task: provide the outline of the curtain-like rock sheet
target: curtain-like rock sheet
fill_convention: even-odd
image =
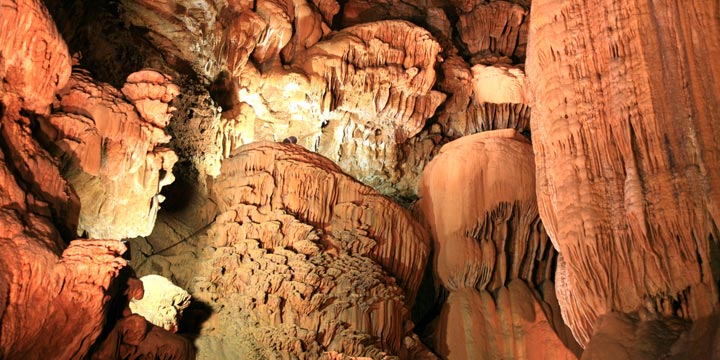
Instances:
[[[446,144],[424,170],[420,182],[418,207],[432,232],[434,248],[434,269],[439,281],[450,293],[442,308],[433,338],[434,348],[445,359],[545,359],[572,359],[576,357],[561,341],[565,328],[560,322],[554,297],[545,297],[542,287],[552,289],[552,268],[556,254],[540,222],[535,196],[534,161],[530,143],[512,128],[467,136]],[[565,336],[568,345],[577,350],[577,346]]]
[[[587,344],[598,317],[611,311],[627,312],[644,311],[695,320],[718,310],[716,278],[720,192],[720,124],[717,119],[720,102],[720,62],[714,61],[720,54],[720,5],[715,1],[614,1],[536,0],[532,4],[526,72],[534,98],[532,129],[537,171],[537,188],[541,217],[564,262],[558,266],[558,295],[564,318],[581,344]]]

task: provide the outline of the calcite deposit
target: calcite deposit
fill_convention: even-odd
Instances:
[[[652,4],[633,0],[620,6],[612,0],[588,6],[576,1],[537,1],[533,4],[527,65],[528,79],[534,96],[532,130],[536,164],[539,207],[548,232],[565,263],[558,267],[558,295],[564,318],[581,344],[586,345],[594,332],[596,318],[612,311],[627,313],[642,311],[693,320],[701,319],[717,311],[717,234],[719,169],[717,140],[720,130],[716,117],[720,102],[718,97],[720,64],[713,60],[719,55],[720,23],[717,2],[692,2],[680,7],[670,0]]]
[[[281,141],[294,136],[300,145],[329,157],[356,178],[387,193],[414,192],[413,183],[397,190],[392,186],[402,178],[402,144],[419,132],[444,100],[446,95],[433,89],[436,78],[435,68],[441,48],[430,32],[409,22],[397,20],[360,24],[331,33],[329,25],[337,9],[324,3],[317,5],[299,1],[285,3],[266,1],[254,5],[196,2],[180,5],[183,11],[176,12],[172,6],[162,6],[143,1],[127,0],[122,2],[129,23],[150,29],[150,38],[161,51],[190,63],[222,96],[224,126],[218,136],[235,140],[219,145],[226,148],[261,140]],[[213,14],[216,18],[204,19]]]
[[[70,72],[69,54],[44,7],[37,1],[1,1],[0,6],[0,155],[0,285],[0,357],[5,359],[38,358],[51,354],[57,358],[81,359],[103,329],[105,310],[112,293],[111,284],[126,263],[120,256],[126,249],[120,242],[101,240],[64,242],[62,236],[70,234],[77,223],[78,200],[69,184],[62,178],[54,160],[33,135],[37,117],[47,113],[55,91],[64,86]]]
[[[144,297],[130,300],[129,307],[132,313],[140,315],[152,324],[172,332],[177,332],[179,325],[179,321],[182,316],[183,311],[190,305],[190,300],[191,296],[186,291],[172,283],[170,280],[159,275],[147,275],[140,278],[144,289]]]
[[[213,324],[204,335],[208,338],[199,344],[200,356],[211,357],[211,353],[237,354],[249,342],[259,357],[275,357],[282,353],[308,359],[317,358],[328,350],[351,356],[369,356],[376,359],[390,354],[406,358],[415,356],[434,358],[412,332],[413,325],[409,316],[429,254],[429,240],[423,229],[408,212],[373,190],[348,177],[331,161],[293,144],[256,143],[244,146],[223,162],[220,177],[209,182],[210,198],[218,209],[213,222],[191,237],[198,254],[196,259],[183,255],[187,245],[175,253],[191,268],[198,269],[189,274],[179,268],[174,275],[184,282],[199,301],[206,302],[217,311],[208,321]],[[227,339],[228,329],[232,329],[235,339]],[[212,344],[213,339],[225,339],[222,344]]]
[[[58,92],[59,101],[54,102],[52,115],[46,120],[39,120],[45,137],[56,146],[55,156],[61,159],[60,164],[63,174],[78,195],[82,204],[79,218],[78,235],[85,233],[91,238],[111,238],[120,239],[149,234],[152,230],[160,203],[163,199],[160,190],[174,180],[172,168],[178,158],[172,150],[161,146],[171,138],[163,131],[170,117],[168,104],[179,91],[164,75],[148,70],[131,74],[121,92],[107,84],[95,82],[87,73],[77,72],[72,75],[67,85]]]
[[[2,56],[0,64],[0,92],[4,107],[10,107],[13,100],[20,100],[24,109],[39,113],[46,113],[52,98],[60,87],[61,89],[69,78],[71,60],[67,46],[61,37],[47,10],[40,1],[14,0],[3,0],[0,21],[0,52]]]
[[[124,296],[118,290],[118,276],[128,262],[120,256],[127,250],[124,244],[116,240],[86,239],[71,240],[75,237],[82,205],[89,205],[82,193],[78,196],[72,182],[65,177],[63,162],[53,156],[56,149],[40,129],[51,119],[51,103],[60,91],[73,81],[67,82],[71,70],[68,50],[43,5],[37,1],[9,1],[0,1],[0,139],[0,275],[0,359],[35,359],[39,358],[82,359],[93,350],[95,341],[102,338],[113,300]],[[76,152],[75,162],[86,155]],[[157,341],[148,348],[157,349]],[[95,109],[89,103],[88,112]],[[102,96],[104,91],[98,91],[97,96]]]
[[[498,56],[503,56],[521,59],[525,58],[528,34],[528,12],[529,1],[519,0],[521,1],[451,1],[455,6],[458,13],[458,22],[457,26],[460,39],[466,47],[471,56],[472,63],[482,63],[487,57]]]
[[[0,359],[132,359],[137,358],[200,359],[687,359],[720,358],[718,315],[720,150],[717,116],[720,105],[720,5],[717,1],[449,0],[417,1],[375,0],[0,0]],[[141,282],[137,276],[161,274],[179,288]],[[138,310],[143,302],[164,316]]]
[[[556,254],[541,224],[535,199],[534,162],[531,144],[513,129],[486,132],[461,138],[445,145],[423,172],[419,188],[421,217],[426,221],[432,232],[434,253],[433,266],[440,283],[451,292],[438,318],[434,348],[445,359],[494,359],[498,358],[571,359],[576,357],[562,342],[556,331],[563,334],[565,329],[550,305],[543,300],[543,289],[553,291],[552,268]],[[572,341],[566,338],[570,347],[576,347]],[[538,348],[538,342],[546,345]]]

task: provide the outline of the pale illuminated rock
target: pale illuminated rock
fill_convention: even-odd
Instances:
[[[144,317],[147,321],[168,331],[175,332],[178,330],[178,324],[183,312],[190,304],[191,295],[188,292],[172,283],[170,280],[159,275],[147,275],[140,278],[143,284],[144,292],[144,296],[140,299],[131,299],[129,305],[131,311]]]
[[[85,73],[75,72],[66,87],[59,92],[59,99],[54,105],[54,111],[47,121],[42,121],[42,131],[58,148],[54,155],[62,159],[63,173],[79,196],[81,205],[78,233],[86,233],[92,238],[111,238],[120,239],[149,234],[152,230],[162,197],[159,191],[174,180],[172,168],[178,158],[173,151],[162,146],[171,139],[163,130],[171,115],[168,103],[180,91],[163,74],[146,70],[130,75],[122,93],[109,85],[96,82]]]
[[[504,103],[517,104],[527,104],[528,100],[526,94],[525,75],[521,67],[512,67],[504,65],[487,66],[479,64],[472,67],[472,74],[473,94],[476,101],[486,103],[500,104]]]

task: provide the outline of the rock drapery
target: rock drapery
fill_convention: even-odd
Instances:
[[[556,254],[540,222],[535,196],[533,155],[530,143],[512,128],[467,136],[446,144],[425,169],[420,181],[418,206],[432,233],[434,246],[434,269],[440,283],[451,292],[441,311],[434,339],[434,349],[445,359],[538,358],[571,359],[576,357],[562,342],[555,332],[564,330],[558,314],[543,299],[542,291],[553,290],[551,270]]]
[[[720,64],[711,60],[719,55],[720,24],[717,3],[694,1],[678,6],[675,2],[603,1],[591,4],[574,1],[533,1],[527,68],[530,86],[534,94],[532,132],[536,162],[540,211],[549,234],[565,263],[558,267],[558,295],[564,318],[581,344],[588,344],[597,318],[611,311],[627,313],[642,311],[697,320],[718,310],[717,278],[711,266],[717,266],[719,151],[716,140],[720,132],[715,116],[720,105],[718,96]]]
[[[194,357],[191,341],[127,313],[111,315],[107,309],[124,296],[116,289],[118,274],[128,270],[118,241],[74,238],[120,238],[144,235],[131,241],[133,262],[141,273],[162,273],[194,294],[187,310],[201,358],[297,357],[302,358],[434,358],[414,331],[441,357],[569,358],[581,354],[572,337],[584,347],[584,358],[717,358],[718,322],[717,145],[719,6],[716,2],[535,0],[439,0],[410,3],[386,0],[120,1],[0,0],[0,358],[33,358],[47,353],[61,358]],[[417,208],[425,209],[424,220],[415,223],[403,209],[340,171],[408,206],[418,196],[418,179],[428,163]],[[438,282],[419,284],[429,256]],[[414,330],[409,311],[418,297],[423,318]],[[531,165],[530,146],[515,130],[531,140],[536,164]],[[534,165],[538,187],[534,196],[530,182]],[[289,144],[262,143],[234,149],[261,139]],[[468,137],[497,128],[514,130]],[[166,210],[155,217],[162,197]],[[433,246],[421,225],[428,225]]]
[[[182,249],[175,252],[185,261],[193,261],[191,273],[178,269],[173,274],[193,292],[193,297],[217,310],[208,321],[211,325],[199,347],[199,356],[242,354],[243,347],[257,348],[257,357],[276,357],[283,352],[302,358],[318,358],[330,350],[349,356],[366,356],[377,358],[393,354],[405,358],[434,358],[412,332],[409,310],[413,303],[429,253],[429,240],[423,229],[408,212],[373,190],[342,173],[337,165],[296,145],[264,142],[245,145],[224,161],[220,175],[208,183],[210,198],[217,209],[214,221],[193,237],[193,246],[198,255],[191,257]]]

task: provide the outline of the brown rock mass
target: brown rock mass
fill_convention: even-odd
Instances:
[[[575,358],[555,333],[553,319],[552,307],[543,301],[540,286],[552,287],[551,268],[556,254],[540,222],[535,197],[533,156],[530,143],[513,129],[507,129],[466,136],[445,145],[423,172],[419,189],[419,207],[433,234],[435,274],[450,294],[440,314],[434,339],[436,352],[445,359],[546,358]],[[538,348],[538,342],[546,345]]]
[[[170,118],[168,103],[180,90],[161,74],[147,70],[131,74],[121,92],[106,84],[97,83],[85,73],[74,73],[66,87],[58,92],[59,100],[54,105],[53,113],[47,121],[40,121],[46,137],[57,146],[56,156],[61,159],[63,174],[78,194],[81,204],[78,233],[86,233],[91,238],[111,238],[120,239],[149,234],[152,230],[162,197],[159,193],[161,188],[173,182],[172,167],[178,158],[173,151],[160,145],[168,142],[170,138],[163,130]]]
[[[554,1],[533,1],[527,69],[534,98],[532,125],[541,216],[566,265],[559,267],[558,296],[565,320],[581,344],[588,344],[598,317],[613,310],[627,313],[641,310],[696,320],[718,309],[717,279],[711,267],[717,265],[717,230],[720,170],[717,141],[720,131],[716,118],[720,91],[720,63],[714,61],[720,54],[720,20],[717,16],[720,5],[715,2],[689,1],[680,6],[675,2],[606,2]]]
[[[717,219],[720,214],[720,3],[716,0],[658,1],[620,0],[0,0],[0,359],[324,359],[720,359],[720,236]]]

